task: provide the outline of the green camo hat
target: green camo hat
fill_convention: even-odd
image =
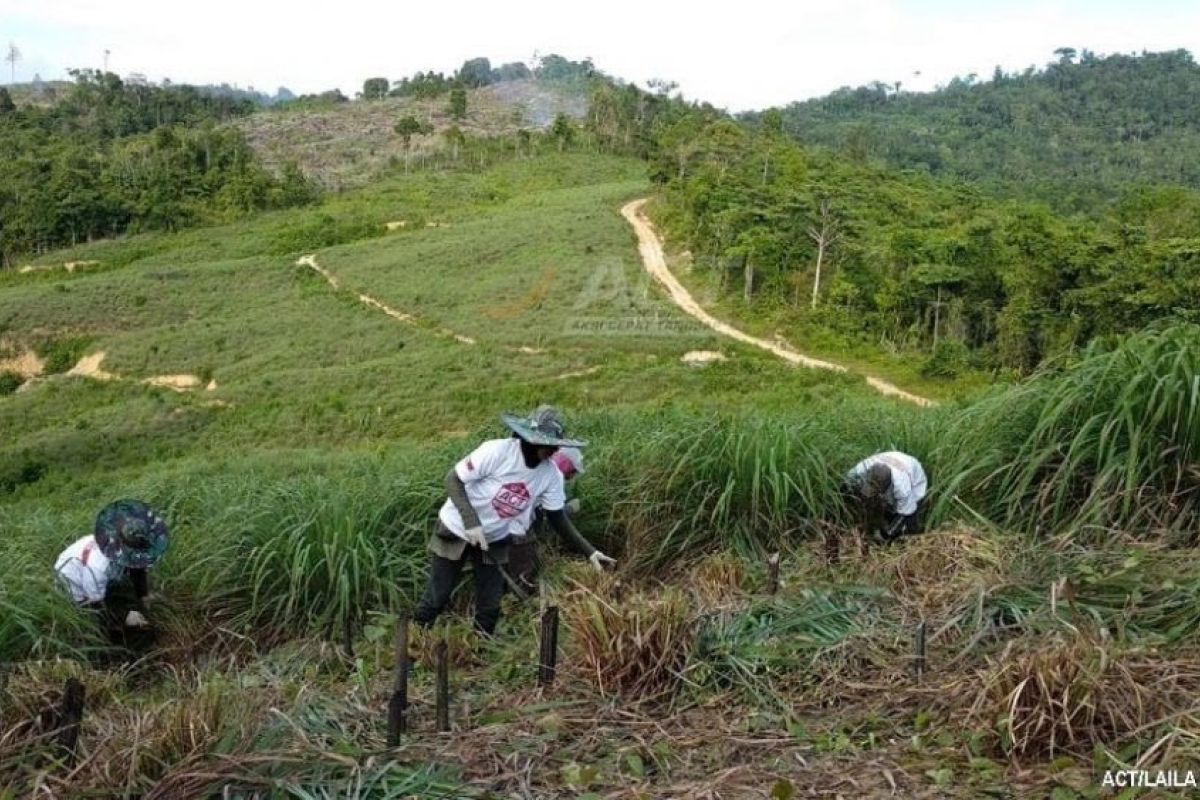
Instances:
[[[169,547],[169,535],[166,523],[144,502],[125,498],[103,508],[96,519],[94,534],[97,544],[103,554],[120,567],[136,569],[146,569],[154,565],[163,555]]]
[[[530,416],[503,413],[500,418],[503,424],[524,440],[534,445],[560,447],[574,447],[578,448],[586,446],[586,442],[565,438],[565,424],[559,411],[551,405],[541,405]]]

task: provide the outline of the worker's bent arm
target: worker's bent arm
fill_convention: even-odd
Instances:
[[[586,557],[590,557],[596,550],[575,527],[563,509],[551,511],[546,511],[546,517],[552,528],[558,535],[569,541],[574,548]]]
[[[137,599],[141,601],[148,596],[149,592],[148,571],[143,569],[130,569],[129,574]]]
[[[467,495],[465,484],[452,466],[446,475],[444,483],[449,498],[460,514],[465,528],[469,530],[481,526],[477,513],[471,504]]]

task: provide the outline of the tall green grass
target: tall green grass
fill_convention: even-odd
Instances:
[[[723,547],[747,554],[782,544],[786,538],[837,506],[836,480],[831,473],[831,460],[808,426],[748,416],[691,415],[675,412],[627,421],[613,432],[599,477],[607,482],[611,525],[621,534],[626,562],[639,569],[653,570],[676,561],[690,560]]]
[[[575,430],[590,440],[588,474],[571,488],[585,499],[580,527],[633,572],[651,574],[722,549],[759,557],[767,549],[786,549],[824,526],[849,523],[836,489],[844,471],[866,454],[885,448],[907,449],[927,463],[937,521],[954,517],[983,518],[1014,529],[1048,532],[1120,529],[1142,535],[1163,528],[1191,531],[1197,521],[1195,464],[1200,437],[1200,327],[1185,325],[1143,332],[1113,346],[1096,346],[1075,362],[971,405],[928,412],[865,398],[822,408],[725,413],[683,407],[654,413],[635,409],[575,415]],[[263,474],[263,457],[226,459],[220,469],[172,472],[127,486],[170,512],[177,544],[160,571],[171,592],[225,624],[250,625],[288,636],[354,620],[373,610],[396,610],[415,597],[425,573],[424,542],[442,496],[441,478],[448,466],[486,437],[504,435],[495,425],[462,438],[403,445],[384,457],[367,451],[311,458],[311,462]],[[32,551],[30,543],[64,537],[52,515],[26,521],[13,563],[36,579],[4,581],[0,601],[10,611],[0,619],[0,657],[90,645],[85,626],[56,598],[49,572],[54,553]]]
[[[1046,369],[1029,381],[966,408],[953,418],[936,456],[941,481],[942,512],[951,497],[958,495],[991,519],[1015,528],[1046,531],[1093,526],[1143,530],[1158,528],[1194,529],[1200,473],[1195,466],[1200,449],[1200,327],[1188,324],[1146,330],[1115,345],[1097,342],[1072,365]]]

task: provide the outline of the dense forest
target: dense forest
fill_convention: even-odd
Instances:
[[[783,110],[783,128],[802,142],[832,147],[855,159],[877,158],[891,165],[980,183],[990,192],[1013,198],[1038,198],[1065,212],[1103,213],[1112,198],[1132,184],[1173,184],[1200,188],[1200,163],[1192,156],[1200,150],[1200,70],[1189,51],[1099,56],[1086,49],[1061,48],[1045,69],[1006,74],[998,68],[988,79],[970,75],[956,78],[939,91],[928,93],[905,92],[901,83],[845,88],[824,97],[790,105]],[[750,114],[746,119],[758,123],[761,114]]]
[[[76,71],[74,83],[48,106],[13,103],[7,92],[0,88],[0,254],[9,266],[18,254],[36,252],[119,233],[158,228],[173,228],[253,210],[305,203],[314,198],[313,189],[294,165],[277,178],[262,167],[238,130],[220,124],[256,109],[253,99],[202,91],[193,87],[124,82],[112,73]]]
[[[930,375],[952,374],[969,365],[1026,372],[1053,355],[1069,352],[1099,336],[1131,331],[1166,317],[1200,319],[1200,194],[1169,180],[1166,153],[1151,181],[1097,169],[1105,200],[1087,215],[1067,213],[1034,199],[996,197],[984,176],[895,168],[841,148],[804,145],[786,134],[797,110],[771,110],[744,121],[668,95],[669,85],[654,93],[606,80],[595,88],[587,125],[597,147],[639,154],[649,160],[651,177],[662,187],[659,217],[678,247],[691,250],[697,272],[750,313],[789,326],[816,326],[848,339],[888,343],[924,354]],[[1113,75],[1107,107],[1133,117],[1150,108],[1171,109],[1183,132],[1200,113],[1200,105],[1176,95],[1171,80],[1136,100],[1121,101],[1131,89]],[[1000,80],[1013,108],[1036,107],[1050,75],[1089,71],[1097,60],[1086,54],[1078,65],[1065,58],[1061,71]],[[1116,118],[1091,117],[1096,129],[1090,144],[1104,164],[1120,165],[1128,143]],[[1148,55],[1125,73],[1196,74],[1189,55]],[[1062,198],[1083,196],[1100,185],[1046,168],[1045,188]],[[1067,147],[1084,144],[1040,121],[1044,148],[1058,135],[1057,163],[1070,164],[1082,157]],[[1085,95],[1108,85],[1109,78],[1063,82]],[[999,123],[980,123],[980,131],[1003,135]],[[945,91],[947,98],[969,93],[964,84]],[[1102,61],[1110,71],[1127,62],[1118,58]],[[834,106],[836,97],[818,102]],[[1184,154],[1172,153],[1176,166]]]

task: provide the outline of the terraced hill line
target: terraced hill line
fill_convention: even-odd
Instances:
[[[714,331],[741,342],[765,350],[794,365],[843,373],[852,372],[842,365],[804,355],[782,340],[770,341],[752,336],[712,316],[698,303],[667,267],[661,242],[651,223],[644,215],[643,208],[648,199],[629,201],[620,212],[633,227],[638,237],[640,254],[646,269],[667,291],[674,303],[687,313]],[[932,400],[903,390],[896,386],[875,376],[867,374],[863,376],[869,386],[882,394],[895,397],[926,408],[937,404]]]
[[[415,326],[419,324],[418,318],[414,316],[391,307],[374,297],[364,293],[356,293],[357,298],[362,304],[375,309],[400,322]],[[341,285],[337,278],[317,262],[315,254],[309,254],[300,257],[296,262],[296,266],[307,266],[322,276],[334,290],[341,290]],[[476,340],[443,327],[435,329],[440,334],[450,337],[463,344],[472,345],[477,344]]]

